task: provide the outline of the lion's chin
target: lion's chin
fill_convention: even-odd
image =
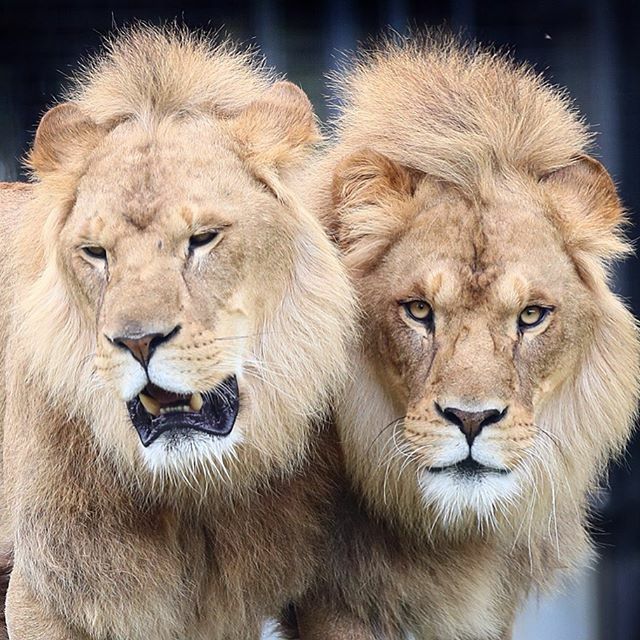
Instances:
[[[419,485],[423,501],[438,512],[442,524],[448,527],[467,521],[470,515],[480,523],[492,524],[497,511],[512,503],[520,496],[522,489],[521,482],[516,473],[487,468],[480,464],[478,468],[468,468],[460,469],[458,464],[436,472],[424,470],[419,477]]]
[[[175,394],[149,383],[140,394],[126,404],[129,415],[143,446],[147,447],[164,434],[177,435],[181,438],[187,437],[194,432],[216,437],[225,437],[231,433],[239,410],[239,392],[236,376],[232,375],[227,378],[215,388],[203,394]]]

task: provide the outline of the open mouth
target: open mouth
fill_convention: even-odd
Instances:
[[[179,394],[168,391],[150,383],[143,389],[137,397],[127,403],[128,412],[132,422],[137,431],[143,446],[147,447],[163,434],[170,431],[196,431],[219,437],[226,436],[231,432],[239,410],[239,394],[236,376],[229,376],[215,388],[205,393]]]
[[[502,475],[507,474],[511,471],[505,469],[487,466],[482,464],[475,460],[469,455],[467,458],[452,465],[440,467],[429,467],[428,471],[435,473],[440,473],[446,471],[453,472],[465,476],[476,476],[488,474],[498,474]]]

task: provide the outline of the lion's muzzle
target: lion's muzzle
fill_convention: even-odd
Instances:
[[[137,397],[127,403],[130,418],[139,435],[142,445],[147,447],[166,432],[183,432],[186,436],[191,430],[219,437],[227,436],[232,430],[239,410],[239,391],[236,376],[231,375],[213,389],[205,393],[179,394],[168,391],[149,383]]]

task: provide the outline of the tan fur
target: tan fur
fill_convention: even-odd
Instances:
[[[5,600],[9,577],[12,566],[12,546],[10,542],[10,533],[7,529],[8,522],[4,494],[1,490],[3,483],[2,463],[0,463],[0,614],[0,638],[6,638]],[[31,194],[31,190],[26,184],[18,183],[0,183],[0,238],[7,238],[12,230],[17,225],[19,211],[28,200]],[[11,280],[8,270],[10,259],[9,247],[5,246],[0,255],[0,274],[2,278],[3,285],[0,289],[0,371],[4,371],[5,347],[7,338],[8,314],[11,296]],[[3,382],[0,386],[0,461],[2,460],[3,444],[3,431],[1,422],[5,411],[5,387]]]
[[[313,550],[322,543],[321,516],[329,489],[320,477],[311,487],[302,481],[315,438],[312,425],[346,372],[346,344],[352,330],[352,296],[335,251],[317,220],[301,206],[290,187],[317,132],[310,104],[299,89],[275,79],[249,55],[186,33],[142,28],[120,35],[78,78],[68,100],[43,117],[30,157],[35,183],[16,203],[3,199],[2,245],[12,250],[2,255],[3,296],[2,313],[9,315],[6,360],[7,391],[4,436],[4,487],[9,509],[9,541],[15,556],[6,609],[11,640],[259,638],[261,623],[304,589],[314,565]],[[204,435],[150,452],[142,448],[123,402],[146,383],[131,355],[108,338],[135,326],[146,332],[181,326],[173,339],[157,348],[149,369],[166,387],[204,392],[235,371],[240,387],[240,411],[232,433],[222,440]],[[220,228],[219,241],[206,250],[187,255],[188,238],[203,229]],[[107,248],[107,263],[96,264],[82,252],[84,243]]]
[[[619,453],[629,437],[638,396],[639,350],[635,320],[608,286],[611,261],[629,251],[621,232],[624,216],[613,183],[603,167],[587,155],[590,134],[564,95],[531,72],[494,53],[464,47],[445,37],[390,41],[361,56],[337,82],[343,103],[332,146],[310,171],[305,189],[343,250],[364,313],[361,348],[354,354],[356,375],[337,410],[337,428],[344,453],[344,467],[351,487],[336,504],[334,551],[319,586],[299,608],[300,620],[326,615],[329,630],[339,610],[370,625],[372,637],[402,638],[405,633],[441,640],[508,638],[516,609],[531,589],[550,586],[559,575],[586,561],[591,550],[585,529],[588,500],[612,455]],[[438,406],[507,409],[500,421],[483,428],[470,450],[485,464],[505,472],[473,477],[429,469],[454,464],[470,453],[460,429],[438,412]],[[540,328],[520,333],[517,318],[526,306],[539,304],[555,307]],[[411,319],[401,303],[417,299],[427,301],[434,311],[432,327]]]

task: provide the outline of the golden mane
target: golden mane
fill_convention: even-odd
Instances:
[[[100,125],[108,125],[130,118],[165,117],[190,114],[234,114],[259,97],[274,80],[275,74],[265,66],[264,60],[249,50],[242,50],[228,40],[213,41],[205,35],[179,29],[146,26],[133,28],[107,40],[105,51],[88,63],[75,77],[67,98],[76,102]]]
[[[247,468],[258,477],[264,470],[260,461],[280,456],[278,463],[287,467],[300,461],[307,445],[306,422],[325,408],[329,390],[339,386],[345,375],[346,361],[344,351],[351,329],[352,303],[347,283],[336,256],[315,217],[309,213],[289,186],[287,176],[277,175],[280,165],[294,164],[317,138],[313,120],[307,126],[314,130],[303,140],[304,127],[294,121],[298,115],[285,93],[264,97],[277,83],[274,75],[253,52],[241,50],[225,39],[215,43],[204,35],[173,28],[141,26],[117,34],[107,41],[106,49],[77,74],[67,97],[104,134],[131,119],[141,123],[144,128],[156,129],[164,120],[189,116],[221,123],[221,139],[228,140],[244,161],[247,172],[260,175],[292,215],[282,221],[292,234],[300,234],[293,276],[279,305],[269,304],[271,316],[263,319],[266,330],[251,339],[248,373],[262,399],[254,406],[256,430],[261,421],[286,425],[274,434],[273,447],[256,451],[247,442]],[[36,184],[15,244],[21,275],[30,274],[16,303],[15,340],[25,345],[30,377],[40,382],[50,395],[50,401],[87,416],[87,411],[103,413],[91,355],[95,350],[92,328],[81,317],[60,269],[56,238],[60,222],[73,204],[75,190],[90,154],[89,143],[76,134],[70,153],[79,155],[78,161],[60,170],[36,172]],[[313,324],[296,310],[297,301],[309,297],[317,306]],[[283,103],[283,136],[278,128],[272,140],[269,121],[281,106],[277,99]],[[31,164],[46,164],[36,143],[30,157]],[[249,123],[243,127],[234,125],[236,115],[249,111]],[[295,394],[283,394],[280,390],[286,379],[297,389]],[[36,258],[29,249],[35,237],[40,244]],[[336,337],[320,341],[310,337],[319,334]],[[308,248],[326,245],[325,249],[312,254]],[[42,348],[44,334],[51,348]],[[261,99],[267,104],[262,114]]]
[[[483,196],[498,167],[503,171],[510,169],[540,176],[566,165],[588,149],[592,137],[566,92],[550,85],[528,65],[517,64],[510,58],[486,49],[464,44],[452,36],[425,34],[408,37],[388,37],[356,58],[347,70],[331,75],[340,103],[340,113],[334,131],[342,149],[370,148],[408,166],[458,186],[468,197],[476,199]]]
[[[391,243],[410,227],[417,208],[411,206],[412,179],[402,166],[427,175],[426,182],[446,183],[472,203],[488,201],[505,191],[505,175],[513,179],[508,184],[540,198],[541,189],[550,187],[552,197],[565,198],[573,179],[582,185],[565,211],[544,213],[563,238],[564,248],[603,314],[594,329],[590,347],[578,362],[577,370],[565,379],[541,409],[541,423],[567,425],[558,434],[559,441],[573,453],[563,458],[564,472],[571,476],[574,493],[559,498],[584,504],[587,492],[594,489],[612,455],[619,453],[628,441],[639,392],[638,336],[636,324],[630,312],[608,286],[610,261],[630,251],[622,230],[626,218],[612,182],[601,166],[583,169],[577,161],[584,157],[593,137],[564,90],[553,87],[526,65],[519,65],[507,56],[437,33],[409,37],[388,37],[356,57],[347,71],[331,74],[341,102],[329,150],[307,176],[321,217],[345,244],[345,261],[358,280],[357,268],[364,255],[382,257]],[[369,399],[346,400],[351,421],[363,426],[380,407]],[[380,475],[356,445],[346,451],[366,483]],[[542,489],[537,502],[544,503],[541,527],[548,525],[550,492]],[[356,385],[364,395],[369,375],[365,367]],[[358,439],[363,430],[344,425]],[[417,513],[415,504],[406,510],[410,520]],[[363,286],[376,286],[367,274]],[[598,178],[587,175],[592,169]],[[577,175],[564,177],[569,170]]]

